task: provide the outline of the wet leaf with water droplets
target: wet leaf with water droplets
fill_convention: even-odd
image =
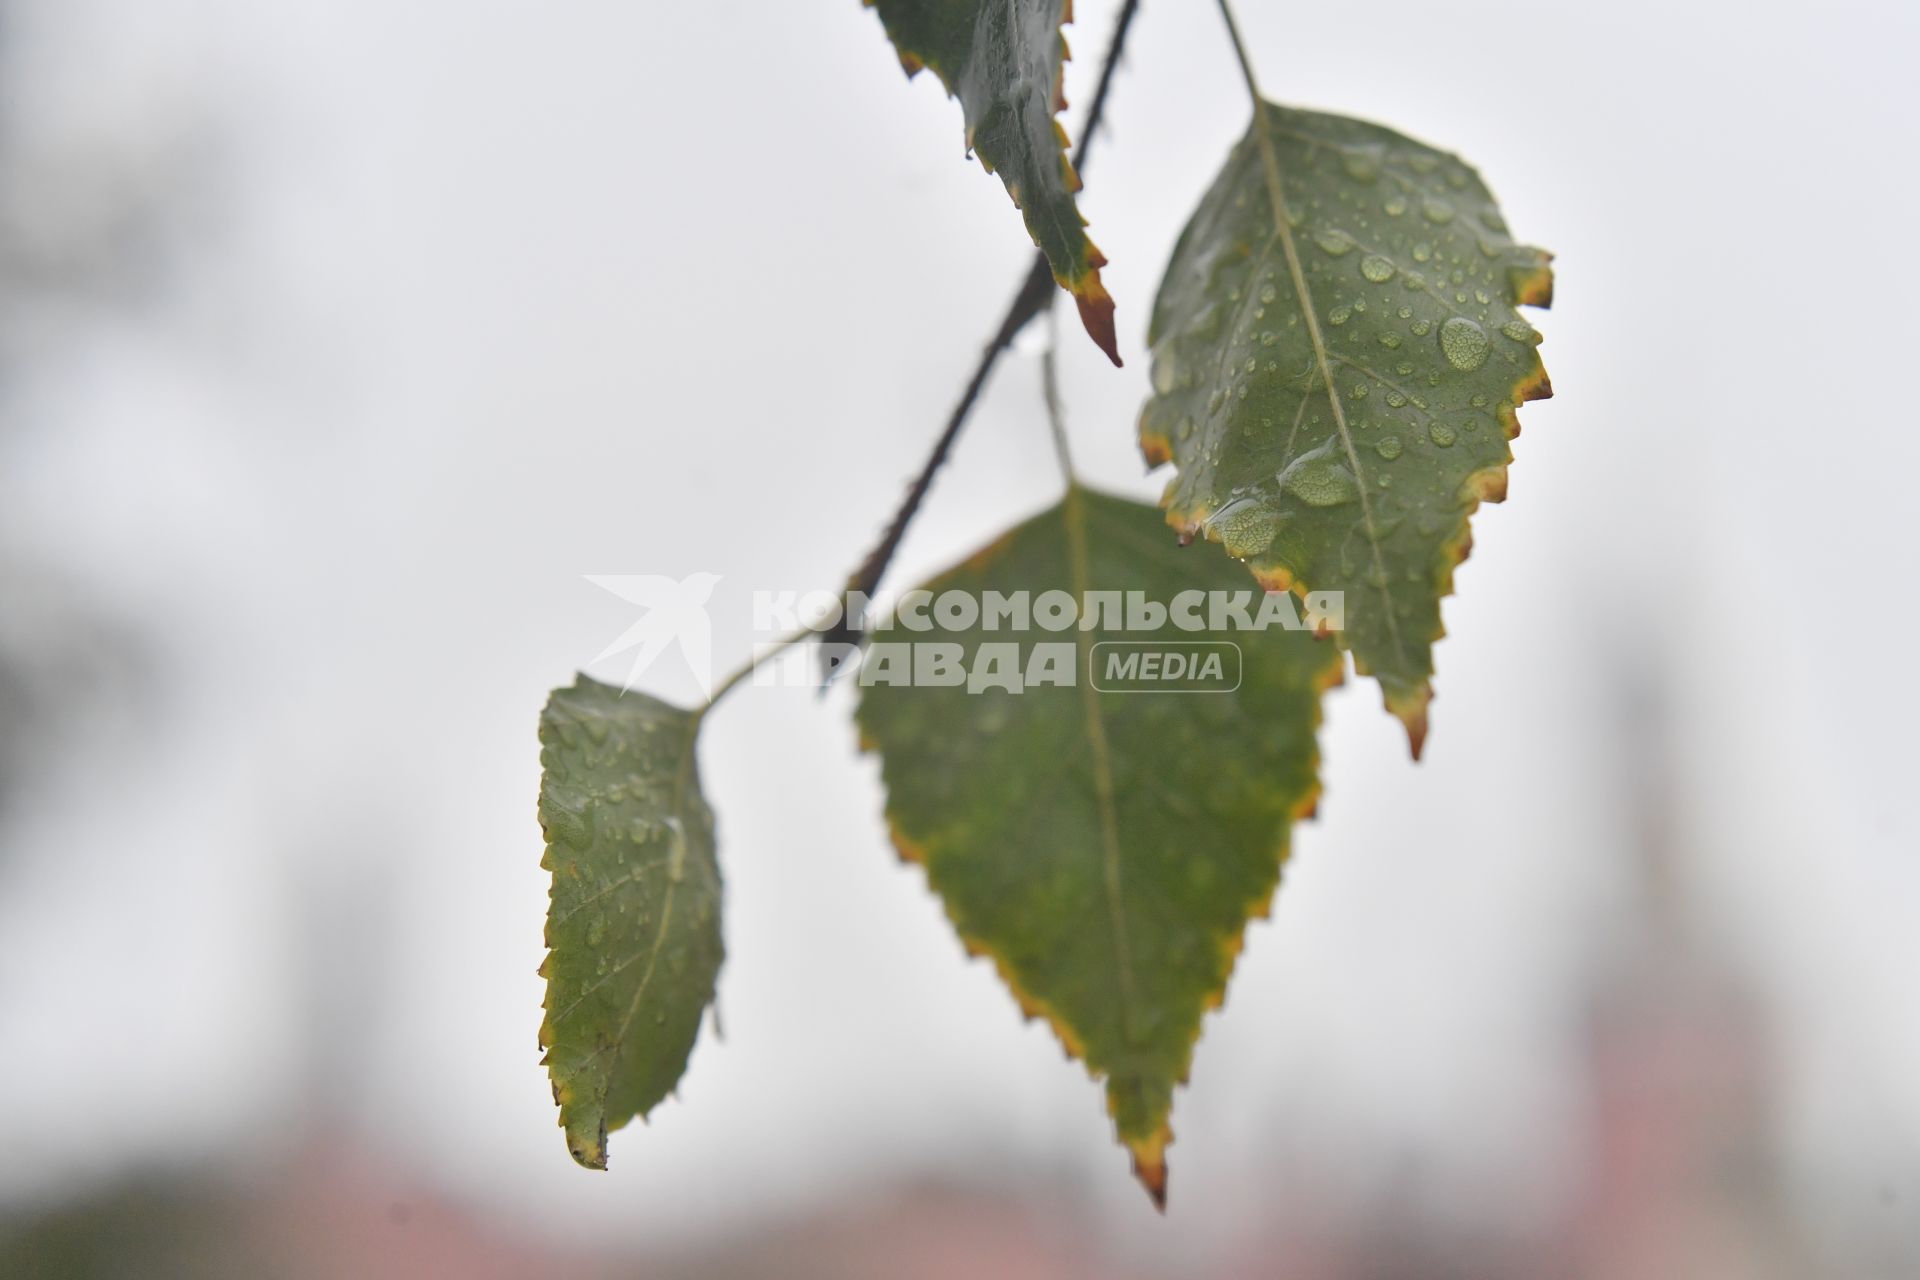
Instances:
[[[1360,670],[1378,677],[1390,707],[1406,724],[1417,755],[1424,736],[1441,602],[1469,545],[1468,518],[1480,501],[1503,498],[1517,405],[1551,393],[1534,332],[1515,309],[1550,301],[1549,255],[1513,241],[1477,174],[1458,159],[1370,123],[1268,105],[1233,151],[1180,238],[1156,301],[1149,337],[1157,376],[1138,428],[1144,454],[1179,468],[1163,499],[1171,525],[1215,539],[1252,523],[1249,502],[1265,512],[1274,535],[1245,559],[1267,586],[1345,592],[1345,643]],[[1214,519],[1231,502],[1233,521]],[[1243,300],[1261,298],[1260,315]]]
[[[1109,1111],[1149,1193],[1163,1195],[1174,1087],[1185,1080],[1203,1014],[1220,1002],[1249,919],[1264,914],[1287,852],[1291,823],[1309,810],[1317,793],[1315,736],[1321,692],[1343,669],[1339,648],[1298,629],[1117,631],[1106,616],[1090,631],[931,630],[911,632],[913,642],[958,644],[972,669],[986,644],[1020,641],[1022,669],[1034,641],[1064,643],[1076,658],[1074,685],[986,689],[863,683],[858,719],[864,745],[881,753],[889,820],[902,857],[922,865],[969,952],[990,956],[1027,1014],[1046,1019],[1068,1051],[1106,1082]],[[1075,488],[1061,504],[1032,518],[928,585],[930,591],[1070,593],[1137,591],[1164,605],[1185,589],[1220,591],[1257,614],[1264,598],[1230,561],[1174,547],[1153,507]],[[1113,651],[1096,644],[1153,641],[1237,643],[1242,655],[1238,687],[1207,692],[1100,692],[1088,680],[1089,662]],[[1240,525],[1256,542],[1273,531]]]
[[[694,755],[696,716],[641,693],[622,691],[581,676],[572,687],[554,690],[540,720],[543,776],[538,811],[548,844],[542,864],[553,876],[546,931],[546,1016],[539,1034],[570,1152],[583,1166],[605,1168],[607,1132],[647,1113],[677,1085],[699,1031],[723,956],[718,909],[721,892],[712,816],[701,793]]]
[[[1088,237],[1074,197],[1081,185],[1067,154],[1067,136],[1055,117],[1065,106],[1060,76],[1067,49],[1061,26],[1072,17],[1070,0],[865,0],[878,14],[909,76],[929,67],[962,106],[968,147],[989,172],[998,173],[1022,215],[1033,240],[1047,258],[1056,281],[1074,297],[1088,334],[1118,366],[1113,302],[1099,278],[1105,259]]]

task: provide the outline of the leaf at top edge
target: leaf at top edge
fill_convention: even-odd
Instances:
[[[880,753],[893,841],[904,858],[922,865],[970,954],[990,956],[1026,1015],[1043,1018],[1096,1079],[1105,1077],[1109,1110],[1143,1185],[1163,1202],[1173,1089],[1185,1081],[1204,1013],[1220,1003],[1248,921],[1267,912],[1295,820],[1310,812],[1318,793],[1316,737],[1321,694],[1343,671],[1340,650],[1302,630],[1118,630],[1115,618],[1090,606],[1098,626],[1060,632],[948,627],[880,632],[859,675],[861,743]],[[1175,547],[1154,507],[1075,488],[1060,505],[1030,519],[925,587],[929,591],[1067,593],[1140,592],[1164,605],[1181,591],[1211,588],[1257,610],[1263,597],[1232,564]],[[889,639],[960,646],[969,670],[988,662],[984,644],[1019,644],[1015,667],[1025,672],[1040,643],[1065,643],[1074,684],[1006,689],[872,683],[874,662]],[[1233,691],[1099,691],[1087,680],[1090,659],[1104,659],[1113,640],[1170,646],[1238,644],[1240,681]]]
[[[646,1114],[676,1087],[692,1050],[724,956],[719,919],[721,888],[712,815],[701,793],[695,759],[696,715],[642,694],[604,685],[581,675],[573,686],[554,690],[542,715],[539,732],[543,773],[538,812],[547,844],[542,864],[553,875],[542,976],[548,980],[540,1038],[570,1152],[582,1166],[605,1168],[607,1132]]]
[[[1517,405],[1552,393],[1536,348],[1541,338],[1515,308],[1551,302],[1549,254],[1515,243],[1479,175],[1457,158],[1370,123],[1268,104],[1233,152],[1181,235],[1156,300],[1150,333],[1153,392],[1140,415],[1139,438],[1149,465],[1177,464],[1162,504],[1175,528],[1220,542],[1269,588],[1344,591],[1344,632],[1360,672],[1375,675],[1419,756],[1431,693],[1432,645],[1443,634],[1439,606],[1470,547],[1468,518],[1481,502],[1503,500]],[[1289,216],[1274,219],[1277,189]]]
[[[1067,153],[1067,135],[1054,116],[1066,106],[1060,79],[1068,48],[1060,27],[1072,17],[1068,0],[867,0],[877,12],[909,76],[929,67],[962,106],[968,145],[989,172],[999,174],[1059,284],[1073,296],[1088,334],[1115,365],[1119,365],[1112,301],[1098,273],[1106,260],[1087,236],[1073,195],[1081,186]]]

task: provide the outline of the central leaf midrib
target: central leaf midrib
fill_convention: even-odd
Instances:
[[[614,1037],[606,1074],[606,1098],[611,1098],[627,1035],[648,989],[673,918],[673,906],[679,882],[670,873],[662,901],[659,925],[652,944],[647,953],[647,966],[641,976],[633,997]],[[683,841],[690,839],[690,832],[684,829],[688,821],[685,800],[693,769],[694,756],[702,715],[696,714],[689,718],[680,767],[676,768],[672,789],[670,811],[683,828],[677,837]]]
[[[1357,452],[1331,372],[1331,356],[1321,332],[1313,300],[1287,217],[1287,206],[1278,159],[1270,133],[1269,104],[1256,95],[1254,103],[1254,133],[1264,169],[1275,226],[1275,238],[1280,244],[1327,396],[1335,426],[1353,472],[1364,529],[1371,551],[1380,590],[1387,603],[1384,613],[1396,655],[1403,665],[1408,660],[1395,614],[1385,560]]]
[[[1091,684],[1092,634],[1083,627],[1075,627],[1079,667],[1075,683],[1079,689],[1091,757],[1091,764],[1101,837],[1103,881],[1111,920],[1117,967],[1121,1034],[1128,1044],[1135,1043],[1136,1020],[1133,1010],[1136,1000],[1124,905],[1118,821],[1111,756],[1097,690]],[[1086,537],[1084,492],[1077,483],[1070,483],[1063,505],[1068,544],[1069,563],[1075,597],[1084,604],[1091,586]]]

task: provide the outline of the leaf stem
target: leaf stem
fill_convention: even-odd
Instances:
[[[1256,113],[1261,109],[1262,98],[1254,71],[1229,0],[1218,0],[1218,5],[1246,84],[1255,105]]]
[[[1058,307],[1050,305],[1047,309],[1048,343],[1042,356],[1042,390],[1049,427],[1064,482],[1070,490],[1077,486],[1078,480],[1073,464],[1058,387],[1056,367],[1059,341]]]
[[[753,654],[748,660],[723,677],[706,700],[694,713],[696,722],[703,717],[728,694],[757,670],[761,665],[814,634],[813,630],[803,629],[790,634],[771,646]]]
[[[972,374],[925,463],[907,491],[881,538],[849,578],[845,591],[871,597],[877,589],[936,476],[964,426],[1000,355],[1053,297],[1054,285],[1051,269],[1043,253],[1036,253],[1030,269],[1017,289],[999,325],[982,352]],[[1083,173],[1102,120],[1117,68],[1140,0],[1126,0],[1117,16],[1088,114],[1071,161],[1076,172]],[[820,633],[823,643],[848,643],[858,641],[862,634],[845,620],[844,611],[842,621]]]

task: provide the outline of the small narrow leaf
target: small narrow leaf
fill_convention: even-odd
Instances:
[[[1027,633],[942,626],[894,634],[917,644],[955,644],[970,671],[988,661],[984,645],[1018,643],[1023,672],[1040,643],[1063,643],[1071,658],[1071,684],[1001,689],[883,685],[865,668],[858,717],[864,746],[881,753],[893,839],[904,858],[922,865],[969,952],[990,956],[1027,1016],[1045,1018],[1069,1052],[1105,1081],[1109,1109],[1139,1177],[1157,1202],[1164,1197],[1173,1089],[1185,1080],[1204,1012],[1220,1003],[1249,918],[1265,914],[1287,851],[1291,824],[1315,803],[1319,696],[1343,669],[1339,650],[1301,630],[1133,630],[1083,604],[1100,622],[1091,630]],[[925,587],[932,592],[1068,593],[1137,592],[1163,604],[1194,587],[1227,592],[1257,611],[1262,599],[1233,565],[1172,546],[1155,508],[1074,487],[1060,505],[1029,520]],[[1240,678],[1231,691],[1099,691],[1089,679],[1090,664],[1116,642],[1153,648],[1238,645]]]
[[[962,106],[968,147],[988,171],[999,174],[1059,284],[1075,298],[1086,331],[1116,366],[1120,364],[1115,334],[1113,301],[1099,278],[1105,258],[1088,238],[1073,195],[1081,186],[1067,153],[1067,135],[1054,116],[1067,105],[1061,91],[1061,72],[1068,49],[1060,27],[1072,18],[1070,0],[866,0],[878,13],[908,75],[929,67]]]
[[[553,691],[540,723],[543,775],[538,812],[547,843],[542,865],[553,874],[546,934],[546,1016],[539,1035],[570,1153],[585,1167],[605,1168],[607,1132],[646,1114],[678,1084],[712,996],[723,953],[719,919],[721,888],[711,813],[701,793],[694,754],[698,717],[642,694],[603,685],[582,675],[572,687]]]
[[[1433,644],[1443,634],[1439,606],[1470,546],[1468,519],[1480,502],[1502,500],[1518,404],[1552,394],[1533,330],[1515,308],[1551,302],[1548,254],[1516,244],[1478,174],[1456,158],[1364,121],[1265,105],[1182,233],[1156,301],[1151,328],[1153,394],[1143,409],[1138,435],[1150,465],[1173,461],[1179,469],[1163,498],[1170,524],[1220,542],[1268,587],[1345,592],[1345,631],[1359,671],[1376,676],[1418,755],[1426,732]]]

